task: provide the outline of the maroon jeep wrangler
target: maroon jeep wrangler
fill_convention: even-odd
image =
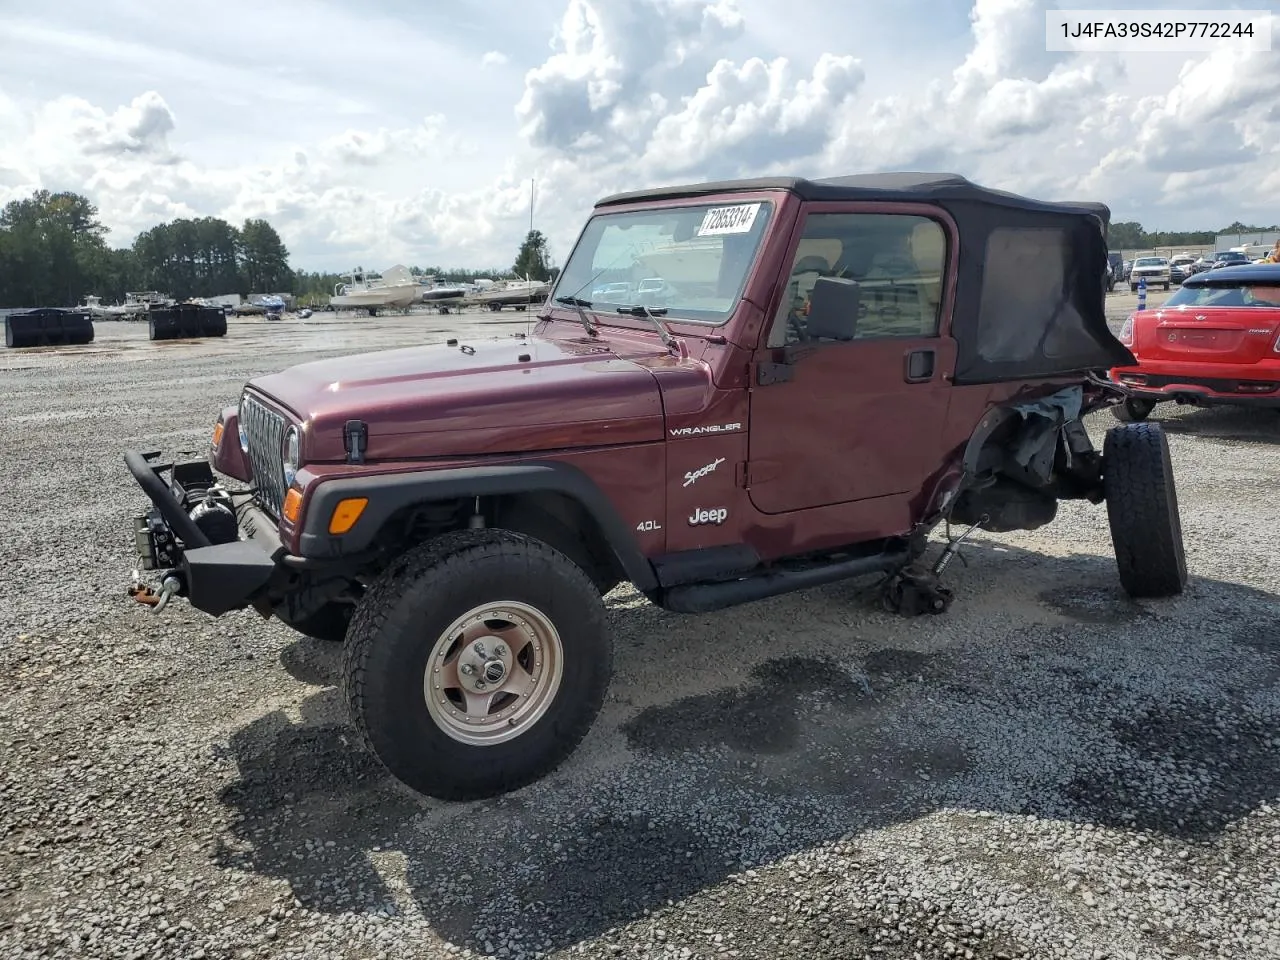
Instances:
[[[1031,530],[1052,521],[1063,498],[1106,504],[1121,585],[1135,598],[1177,595],[1188,578],[1167,440],[1155,423],[1115,425],[1095,451],[1081,418],[1126,396],[1104,371],[1135,362],[1104,319],[1109,210],[1101,204],[1049,204],[983,188],[954,175],[887,174],[822,180],[762,179],[692,185],[611,196],[597,203],[530,335],[412,347],[299,365],[253,381],[216,424],[209,462],[157,463],[158,455],[127,451],[125,460],[154,507],[135,521],[140,569],[159,571],[159,593],[135,581],[134,596],[159,608],[176,595],[214,617],[249,606],[309,635],[345,642],[345,690],[356,727],[393,775],[420,792],[445,799],[483,798],[543,777],[572,752],[596,719],[611,673],[611,643],[601,595],[626,580],[666,610],[701,613],[859,575],[880,575],[884,605],[900,613],[943,612],[952,596],[938,580],[960,537],[927,562],[931,532],[943,522],[994,531]]]

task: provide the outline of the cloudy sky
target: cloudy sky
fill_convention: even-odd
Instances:
[[[181,216],[266,217],[281,231],[297,266],[309,269],[385,268],[393,263],[487,267],[510,264],[529,223],[530,180],[537,181],[535,219],[561,263],[593,201],[604,193],[664,183],[779,172],[815,176],[883,169],[946,170],[987,184],[1052,199],[1099,199],[1151,229],[1215,228],[1235,221],[1280,221],[1280,53],[1073,54],[1045,52],[1045,7],[1204,8],[1204,3],[1118,4],[1019,0],[848,0],[840,5],[798,0],[450,0],[222,0],[217,5],[150,0],[3,0],[0,4],[0,203],[42,186],[85,193],[96,203],[118,246],[155,223]],[[1275,0],[1255,0],[1241,9],[1275,8]]]

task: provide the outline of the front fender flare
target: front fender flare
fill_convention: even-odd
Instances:
[[[515,464],[456,468],[354,476],[322,481],[310,496],[298,542],[299,555],[307,559],[339,559],[367,549],[387,520],[400,510],[419,503],[532,492],[559,492],[577,501],[594,518],[630,580],[644,593],[658,588],[654,568],[640,550],[629,527],[597,484],[580,469],[560,461],[538,461]],[[368,503],[352,530],[340,536],[328,533],[327,522],[337,504],[345,498],[367,497]]]

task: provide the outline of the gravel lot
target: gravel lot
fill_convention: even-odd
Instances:
[[[234,323],[226,340],[149,344],[140,325],[102,324],[94,346],[0,355],[1,529],[8,551],[0,638],[0,957],[347,958],[576,956],[650,958],[1015,958],[1280,957],[1280,656],[1274,530],[1280,503],[1280,416],[1233,411],[1167,412],[1193,582],[1179,600],[1133,604],[1119,592],[1103,508],[1065,504],[1056,523],[1032,535],[980,536],[948,575],[958,599],[948,616],[908,621],[881,614],[854,583],[821,588],[708,616],[666,615],[624,586],[608,598],[618,672],[597,727],[556,775],[495,803],[447,806],[399,790],[356,745],[337,691],[337,650],[247,612],[212,621],[179,602],[157,617],[127,599],[130,518],[143,503],[119,456],[125,446],[197,451],[245,379],[300,360],[468,333],[524,330],[523,314]],[[1117,321],[1137,298],[1119,292],[1108,299]],[[1113,421],[1104,413],[1091,425],[1096,441]]]

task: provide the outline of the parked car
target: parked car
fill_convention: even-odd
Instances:
[[[1181,593],[1188,577],[1167,439],[1157,424],[1115,425],[1096,449],[1082,418],[1125,398],[1125,390],[1096,374],[1135,359],[1108,328],[1103,295],[1108,207],[1021,199],[950,175],[894,173],[818,180],[771,178],[661,188],[607,197],[596,204],[531,332],[307,362],[251,381],[215,423],[209,459],[167,465],[131,449],[124,460],[152,505],[130,528],[130,549],[160,587],[136,585],[135,597],[160,609],[178,596],[212,617],[250,607],[303,633],[345,642],[341,682],[356,731],[395,778],[428,796],[458,800],[495,796],[538,779],[566,760],[594,722],[609,684],[613,642],[601,595],[625,580],[665,610],[697,614],[859,576],[878,575],[883,606],[904,615],[945,612],[954,598],[941,578],[960,541],[928,560],[930,532],[943,522],[992,531],[1031,530],[1052,522],[1063,499],[1105,505],[1121,586],[1135,598]],[[589,300],[602,262],[638,282],[677,269],[676,292],[664,307]],[[233,494],[224,477],[250,485]]]
[[[1125,264],[1121,253],[1111,252],[1108,254],[1109,274],[1109,280],[1108,293],[1114,288],[1115,284],[1123,281]]]
[[[1125,260],[1123,263],[1122,282],[1128,282],[1130,276],[1133,260]]]
[[[1250,258],[1240,251],[1220,251],[1215,253],[1213,261],[1210,266],[1210,269],[1218,269],[1230,266],[1246,265],[1250,263]]]
[[[1171,280],[1170,264],[1168,259],[1161,257],[1141,257],[1135,259],[1129,277],[1130,292],[1136,292],[1140,281],[1145,280],[1147,287],[1159,284],[1166,290],[1170,290]]]
[[[1172,283],[1181,284],[1187,277],[1191,275],[1190,267],[1194,263],[1196,258],[1188,254],[1181,254],[1170,258],[1170,278]]]
[[[1134,312],[1125,322],[1119,337],[1135,356],[1135,364],[1113,367],[1109,377],[1129,390],[1126,402],[1111,409],[1118,419],[1128,422],[1146,419],[1158,402],[1169,401],[1200,406],[1221,405],[1253,406],[1280,409],[1280,264],[1249,265],[1218,268],[1192,276],[1159,309]]]

